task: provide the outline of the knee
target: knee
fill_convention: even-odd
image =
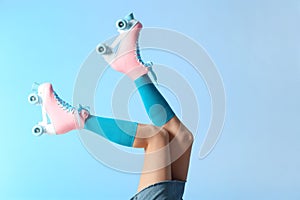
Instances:
[[[162,128],[157,128],[159,127],[155,128],[156,132],[156,134],[155,134],[150,138],[149,139],[149,143],[154,143],[158,144],[165,145],[169,143],[169,133],[166,129]]]
[[[166,143],[169,143],[169,133],[166,129],[162,128],[161,128],[158,134],[158,137]]]
[[[178,138],[179,136],[178,140],[179,138],[180,143],[188,145],[192,145],[194,141],[194,137],[192,133],[188,130],[185,130],[181,132],[177,135],[179,135]]]

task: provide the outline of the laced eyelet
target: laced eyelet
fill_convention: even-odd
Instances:
[[[61,99],[56,92],[52,92],[54,93],[54,96],[58,104],[61,108],[67,112],[73,112],[75,109],[73,106],[66,102]]]

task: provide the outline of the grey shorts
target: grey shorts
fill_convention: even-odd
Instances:
[[[169,180],[165,181],[159,182],[149,186],[142,190],[129,200],[182,200],[183,195],[185,186],[185,181]]]

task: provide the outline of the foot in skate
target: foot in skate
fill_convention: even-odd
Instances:
[[[109,63],[112,68],[118,71],[128,75],[132,80],[134,80],[143,75],[148,73],[148,70],[152,72],[151,68],[152,64],[151,62],[145,63],[142,60],[140,54],[138,43],[139,34],[142,28],[142,24],[134,18],[132,12],[123,19],[117,21],[116,25],[120,34],[111,45],[103,44],[98,45],[96,49],[98,53],[102,55],[105,60]],[[118,46],[116,52],[112,51]]]
[[[36,105],[40,105],[42,109],[42,121],[33,127],[32,132],[34,135],[39,136],[45,133],[52,135],[63,134],[76,129],[83,129],[85,121],[89,115],[88,108],[85,108],[80,105],[77,109],[61,99],[53,89],[52,85],[50,83],[38,84],[35,83],[33,86],[33,91],[28,97],[29,103]],[[47,122],[49,117],[50,123]]]

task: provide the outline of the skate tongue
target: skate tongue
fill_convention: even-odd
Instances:
[[[83,110],[85,110],[89,112],[90,112],[90,107],[88,106],[84,106],[80,104],[79,104],[75,107],[79,113]]]
[[[81,104],[78,104],[75,108],[77,112],[73,113],[75,114],[76,126],[76,128],[80,129],[84,128],[84,124],[86,119],[90,114],[90,107],[86,106],[82,106]]]

